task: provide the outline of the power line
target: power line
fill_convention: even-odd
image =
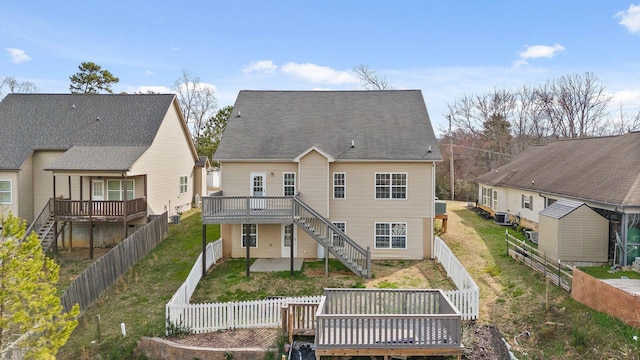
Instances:
[[[477,148],[461,145],[457,144],[453,144],[453,146],[465,148],[480,151],[487,152],[487,153],[503,155],[510,156],[515,156],[517,155],[504,153],[493,151]]]

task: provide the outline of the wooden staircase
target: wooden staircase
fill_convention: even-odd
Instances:
[[[369,278],[371,277],[371,254],[369,248],[365,249],[358,244],[333,224],[306,204],[296,196],[294,199],[294,223],[327,249],[330,254],[340,261],[352,271],[359,276]]]
[[[25,236],[22,240],[32,232],[35,232],[39,237],[43,251],[46,252],[50,250],[55,241],[55,227],[56,223],[54,217],[53,206],[54,200],[52,197],[43,208],[40,213],[30,225],[25,232]],[[58,234],[62,233],[58,230]]]

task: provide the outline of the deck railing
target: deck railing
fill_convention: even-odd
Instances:
[[[56,217],[87,217],[91,216],[100,217],[111,217],[124,216],[126,208],[126,214],[129,215],[146,212],[146,198],[139,198],[126,201],[97,201],[81,200],[59,199],[55,199],[54,204],[54,212]]]
[[[413,289],[409,290],[387,289],[325,289],[326,298],[320,305],[316,314],[317,322],[316,349],[347,349],[400,347],[405,348],[456,348],[461,346],[461,315],[454,306],[440,290],[423,290]]]
[[[211,196],[202,198],[202,216],[204,222],[210,221],[219,223],[243,221],[256,223],[260,223],[260,220],[276,220],[293,219],[293,196],[279,197],[227,196]]]

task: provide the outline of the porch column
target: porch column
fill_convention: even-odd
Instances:
[[[295,236],[294,238],[295,230],[295,225],[291,224],[291,233],[290,254],[290,276],[293,277],[294,275],[294,256]],[[285,229],[285,233],[286,235],[286,231]]]
[[[89,258],[93,260],[93,243],[94,245],[93,236],[93,222],[92,218],[93,212],[93,190],[92,187],[90,192],[89,190],[89,212],[88,210],[89,216]],[[89,179],[89,183],[91,187],[92,185],[92,178],[94,178],[90,176]]]
[[[124,178],[123,183],[124,181],[123,202],[123,214],[124,234],[124,238],[125,240],[128,236],[128,232],[127,213],[127,201],[128,203],[127,194],[127,189],[128,191],[127,184],[127,177],[126,173],[122,175],[124,176]]]
[[[57,214],[55,213],[56,205],[55,207],[56,189],[56,177],[54,172],[53,175],[53,187],[54,207],[54,220],[53,225],[54,229],[54,233],[53,248],[54,256],[57,257],[57,247],[58,231]],[[42,239],[39,240],[42,241]]]

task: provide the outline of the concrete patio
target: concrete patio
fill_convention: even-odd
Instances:
[[[289,271],[291,268],[291,258],[259,258],[254,261],[250,268],[250,272],[270,272]],[[294,258],[294,271],[300,271],[302,267],[303,262],[303,258]]]

